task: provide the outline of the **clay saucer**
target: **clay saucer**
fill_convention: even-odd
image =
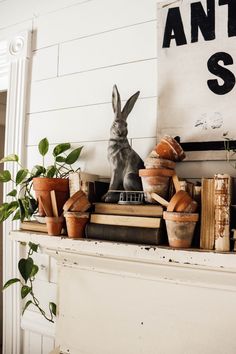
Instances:
[[[91,205],[86,195],[83,191],[80,190],[75,193],[69,198],[65,204],[64,203],[63,209],[65,212],[70,211],[85,212]]]
[[[191,209],[189,206],[193,201],[191,197],[186,191],[180,190],[179,191],[175,193],[173,197],[171,199],[167,208],[167,211],[172,212],[185,212],[187,208],[187,210]],[[194,204],[192,207],[193,207],[194,210]]]

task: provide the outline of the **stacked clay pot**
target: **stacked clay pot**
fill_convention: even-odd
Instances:
[[[146,202],[153,203],[157,202],[152,198],[151,194],[156,193],[162,197],[166,198],[168,194],[170,178],[175,174],[175,162],[173,161],[160,158],[154,149],[149,155],[145,161],[145,169],[139,170],[139,175],[142,180],[143,189],[145,193],[145,198]]]

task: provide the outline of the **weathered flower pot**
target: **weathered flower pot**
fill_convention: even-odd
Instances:
[[[166,225],[169,244],[171,247],[178,248],[187,248],[191,247],[192,242],[195,228],[197,222],[200,214],[195,213],[191,213],[169,212],[167,211],[163,213],[163,218],[165,219]]]
[[[50,191],[55,190],[57,204],[58,210],[59,215],[61,215],[63,211],[63,206],[68,199],[69,197],[69,180],[67,179],[60,178],[56,178],[36,177],[38,178],[33,178],[33,188],[35,192],[36,197],[38,200],[39,204],[38,208],[39,208],[38,214],[41,216],[45,216],[45,213],[41,204],[39,200],[39,196],[41,197],[42,201],[45,205],[51,206],[51,198]]]
[[[175,161],[181,161],[185,158],[185,154],[182,148],[178,142],[172,137],[167,135],[165,135],[156,146],[156,151],[160,158]]]
[[[197,210],[197,206],[198,206],[197,202],[193,200],[189,194],[186,191],[180,190],[179,191],[175,193],[171,199],[167,208],[167,211],[172,212],[186,212],[193,213]]]
[[[154,149],[148,156],[145,160],[144,163],[146,169],[155,168],[156,168],[175,169],[176,163],[173,161],[165,159],[160,158],[156,151]]]
[[[62,216],[58,217],[46,217],[46,222],[48,234],[52,236],[59,236],[61,233],[63,226],[64,221],[64,217]]]
[[[84,237],[84,233],[85,227],[87,223],[89,220],[89,213],[79,212],[67,212],[63,215],[65,216],[67,229],[68,237],[73,238],[82,238]]]
[[[151,195],[152,193],[156,193],[162,197],[165,198],[167,197],[168,193],[170,178],[175,173],[174,170],[161,168],[157,168],[153,169],[143,169],[139,170],[139,175],[141,178],[146,202],[153,203],[158,203],[153,199]]]
[[[85,212],[91,205],[86,194],[81,190],[79,190],[70,197],[66,202],[63,207],[63,209],[65,212],[70,211]]]

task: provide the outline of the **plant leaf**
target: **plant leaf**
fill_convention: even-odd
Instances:
[[[16,278],[11,278],[13,279],[8,280],[4,285],[2,290],[4,290],[11,285],[17,282],[20,282],[20,279]]]
[[[49,147],[49,143],[47,138],[42,139],[39,143],[38,146],[39,153],[43,156],[45,156],[47,154]]]
[[[12,191],[7,194],[7,196],[9,196],[16,197],[17,193],[17,191],[18,190],[14,189]]]
[[[17,162],[19,161],[19,157],[15,154],[11,154],[7,156],[2,158],[0,161],[0,163],[9,162]]]
[[[28,244],[30,249],[34,251],[32,252],[37,252],[38,250],[39,244],[32,243],[31,240]]]
[[[29,169],[22,169],[18,171],[16,177],[16,185],[20,184],[26,177],[29,171],[27,170]]]
[[[61,143],[63,144],[59,144],[54,148],[53,152],[53,156],[55,157],[64,152],[70,149],[71,145],[70,143]]]
[[[16,220],[20,220],[20,210],[17,210],[17,211],[13,217],[13,219],[11,220],[15,221]]]
[[[23,315],[25,311],[28,307],[29,305],[33,303],[32,300],[28,300],[24,306],[22,310],[22,315]]]
[[[37,177],[41,175],[45,174],[46,170],[43,166],[39,165],[35,165],[32,170],[31,173],[33,176],[32,175],[31,180],[33,177]]]
[[[26,285],[23,285],[21,289],[21,298],[23,299],[30,293],[31,289],[32,288]]]
[[[6,220],[19,206],[18,202],[16,201],[14,201],[10,203],[4,203],[0,208],[0,222],[2,222]]]
[[[57,156],[56,158],[56,162],[60,162],[61,163],[65,162],[66,158],[62,156]]]
[[[21,223],[24,219],[25,217],[25,209],[23,203],[21,199],[18,199],[19,206],[20,210],[19,208],[20,216]]]
[[[80,155],[81,151],[83,147],[84,146],[80,147],[72,151],[66,158],[65,162],[70,165],[76,162],[78,159]]]
[[[29,198],[28,201],[29,206],[29,210],[27,211],[29,211],[29,215],[32,216],[37,209],[38,208],[38,204],[37,200],[36,200],[33,198]]]
[[[49,309],[51,313],[55,316],[56,316],[56,311],[57,307],[55,303],[51,302],[49,304]]]
[[[34,277],[38,272],[39,271],[39,267],[38,266],[34,264],[32,270],[31,275],[30,273],[30,277]]]
[[[7,182],[11,180],[11,173],[7,170],[2,171],[4,172],[0,172],[0,182]]]
[[[57,168],[53,165],[52,165],[48,167],[46,171],[46,177],[51,178],[54,176],[57,170]]]
[[[22,258],[18,263],[18,268],[20,272],[21,275],[27,284],[27,281],[30,277],[33,267],[34,263],[33,264],[33,259],[30,257],[26,259]]]

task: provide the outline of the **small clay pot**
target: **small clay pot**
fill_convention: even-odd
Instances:
[[[48,234],[51,236],[59,236],[61,233],[64,221],[64,217],[62,216],[58,217],[46,217],[46,222]]]
[[[38,178],[33,178],[33,188],[35,192],[36,197],[38,200],[38,210],[39,208],[38,214],[41,216],[45,216],[45,212],[39,200],[39,195],[41,198],[43,203],[48,206],[52,209],[51,204],[51,198],[50,191],[55,190],[57,206],[59,215],[61,215],[63,211],[63,206],[68,199],[69,197],[69,179],[57,178],[36,177]]]
[[[186,156],[182,148],[178,142],[172,137],[167,135],[165,135],[160,141],[157,145],[155,149],[160,158],[175,161],[182,161]]]
[[[163,169],[160,168],[156,169],[140,169],[139,171],[139,175],[141,178],[146,202],[151,203],[157,203],[155,199],[154,200],[150,194],[155,193],[159,195],[164,198],[166,198],[168,194],[169,184],[170,178],[174,173],[174,171],[169,169]]]
[[[192,243],[195,227],[199,217],[198,213],[189,213],[169,212],[167,211],[163,213],[163,218],[165,219],[166,225],[169,244],[171,247],[178,248],[190,248]]]
[[[160,158],[155,150],[153,150],[145,160],[144,163],[146,169],[156,168],[175,169],[176,163],[173,161]]]
[[[193,201],[193,200],[189,194],[186,191],[180,190],[179,191],[175,193],[171,199],[167,208],[167,211],[172,212],[187,212],[192,213],[196,211],[198,206],[197,202]]]
[[[88,199],[86,194],[81,190],[79,190],[70,197],[64,205],[62,209],[66,212],[70,210],[71,211],[78,211],[83,212],[87,210],[91,205]]]
[[[67,212],[63,215],[65,216],[67,229],[68,237],[73,238],[82,238],[84,237],[84,233],[85,227],[87,223],[89,220],[89,213],[79,212]]]

